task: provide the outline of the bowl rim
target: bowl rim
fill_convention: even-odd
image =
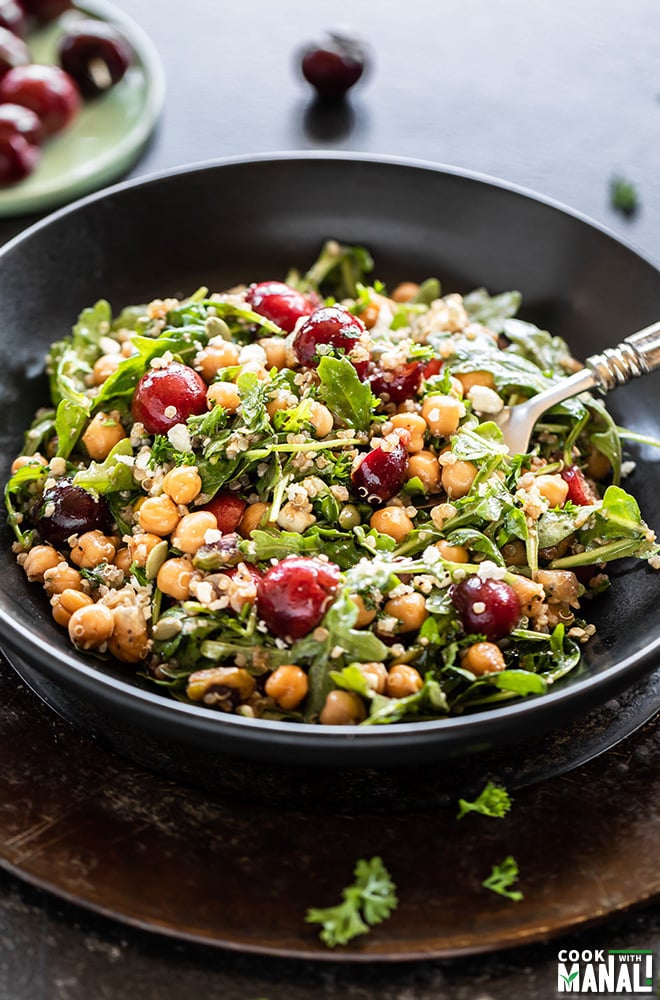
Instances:
[[[69,651],[55,650],[42,636],[13,619],[0,594],[0,646],[5,643],[22,656],[29,650],[39,657],[40,669],[63,680],[63,671],[76,678],[75,686],[93,697],[101,692],[112,704],[125,710],[127,702],[154,720],[191,722],[198,733],[249,733],[251,742],[298,746],[302,737],[314,748],[351,743],[368,744],[371,750],[403,742],[408,745],[428,741],[430,737],[449,740],[482,729],[485,738],[490,725],[525,719],[550,712],[559,718],[563,707],[588,694],[597,685],[609,690],[618,680],[620,686],[627,671],[636,675],[652,666],[660,649],[660,633],[638,653],[628,655],[595,674],[581,677],[567,686],[463,715],[384,726],[347,727],[249,718],[220,713],[201,706],[185,704],[155,689],[151,691],[137,686],[131,677],[125,681],[104,673],[102,668]],[[7,256],[51,226],[99,202],[132,190],[181,177],[233,167],[316,161],[361,163],[417,170],[463,179],[526,198],[569,217],[594,230],[644,262],[660,275],[660,264],[606,226],[555,199],[522,186],[483,173],[423,159],[347,151],[295,150],[236,155],[193,162],[129,179],[82,197],[35,222],[0,248],[0,267]]]

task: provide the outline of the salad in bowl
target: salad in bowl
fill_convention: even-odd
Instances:
[[[52,345],[47,364],[52,399],[35,416],[4,492],[16,555],[30,583],[43,587],[55,620],[85,654],[124,662],[178,699],[247,718],[362,726],[441,718],[519,697],[541,694],[580,663],[581,645],[590,639],[589,601],[609,586],[607,567],[612,560],[633,556],[659,569],[659,548],[634,499],[623,487],[622,434],[601,401],[586,393],[552,408],[537,424],[526,454],[510,454],[495,419],[504,407],[526,400],[580,367],[562,339],[517,318],[519,293],[444,293],[437,278],[387,287],[370,278],[374,263],[366,250],[329,241],[309,270],[211,293],[205,287],[186,298],[158,299],[114,313],[105,299],[82,311],[70,336]]]

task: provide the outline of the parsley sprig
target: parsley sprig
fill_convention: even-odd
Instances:
[[[383,863],[381,858],[376,856],[368,860],[359,859],[354,870],[355,882],[342,891],[343,901],[335,906],[326,908],[308,908],[306,916],[307,923],[321,923],[320,939],[330,948],[348,943],[354,937],[367,933],[371,926],[378,924],[389,917],[397,905],[396,887]]]
[[[458,804],[460,808],[456,818],[460,819],[470,812],[476,812],[489,817],[498,818],[504,817],[511,807],[511,800],[507,790],[503,787],[489,782],[474,801],[459,799]]]
[[[518,865],[513,857],[509,855],[499,864],[494,865],[490,875],[483,881],[482,885],[486,888],[513,901],[519,901],[523,899],[523,893],[519,890],[510,888],[518,879],[519,872]]]

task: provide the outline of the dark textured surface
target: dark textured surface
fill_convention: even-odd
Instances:
[[[617,0],[584,0],[578,5],[530,4],[515,0],[432,3],[427,0],[411,0],[404,6],[365,0],[358,5],[338,0],[279,0],[275,3],[230,4],[201,0],[185,7],[173,0],[124,0],[119,5],[151,34],[164,60],[170,86],[165,112],[155,140],[134,174],[221,155],[287,148],[329,147],[424,157],[500,176],[555,197],[600,220],[660,261],[660,182],[657,167],[660,132],[660,8],[651,0],[625,7]],[[426,962],[413,966],[332,968],[306,963],[228,955],[186,944],[173,944],[84,913],[3,874],[0,878],[0,997],[4,1000],[65,1000],[202,996],[235,1000],[323,997],[380,998],[387,1000],[513,1000],[556,996],[556,942],[480,958]],[[348,108],[333,113],[313,108],[292,67],[292,53],[302,40],[337,22],[351,23],[369,37],[374,49],[374,72]],[[591,931],[569,934],[561,943],[571,947],[660,948],[660,918],[656,904],[610,920]],[[634,741],[609,756],[614,774],[621,774],[608,803],[615,817],[629,772],[644,773],[649,757]],[[609,205],[608,182],[614,171],[628,175],[638,186],[642,209],[631,222],[616,214]],[[7,239],[25,224],[25,219],[0,225],[0,239]],[[641,823],[654,806],[644,799],[635,803]],[[548,871],[562,845],[550,844]],[[626,284],[622,274],[619,293],[625,300]],[[53,767],[58,765],[57,745],[53,746]]]

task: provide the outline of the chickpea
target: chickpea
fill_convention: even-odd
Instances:
[[[23,566],[29,582],[44,583],[44,574],[46,570],[52,569],[62,561],[62,556],[50,545],[44,544],[35,546],[27,553]]]
[[[597,449],[593,449],[588,455],[586,463],[586,473],[593,479],[597,481],[604,480],[611,471],[611,464],[606,455]]]
[[[194,554],[204,544],[206,532],[210,530],[217,530],[217,518],[211,511],[202,510],[184,515],[179,522],[171,537],[171,543],[173,547],[185,553]]]
[[[46,466],[48,463],[46,459],[38,453],[31,455],[20,455],[15,458],[11,466],[11,473],[13,474],[25,466],[36,465]]]
[[[431,451],[423,450],[411,456],[408,461],[408,474],[409,478],[419,478],[427,493],[436,493],[441,491],[440,472],[440,466],[437,458]]]
[[[375,529],[381,533],[386,534],[400,542],[414,529],[414,525],[411,519],[402,507],[389,506],[374,512],[370,519],[370,527]]]
[[[91,598],[80,591],[73,589],[65,589],[59,594],[54,595],[51,601],[53,619],[60,625],[66,627],[73,613],[79,609],[90,605],[93,603]]]
[[[320,723],[324,725],[357,725],[366,718],[366,710],[364,704],[356,693],[340,690],[332,690],[328,695],[319,716]]]
[[[79,608],[72,613],[68,623],[69,636],[74,645],[83,650],[97,649],[111,637],[114,628],[115,620],[112,611],[102,604],[93,603]]]
[[[276,412],[289,409],[296,405],[297,400],[295,396],[289,392],[280,390],[275,397],[266,404],[266,410],[272,422]]]
[[[426,420],[419,414],[406,412],[394,414],[391,418],[391,423],[395,429],[403,429],[407,431],[409,435],[409,439],[405,449],[412,454],[419,452],[424,448],[424,436],[428,428]]]
[[[190,559],[185,557],[175,557],[166,560],[159,569],[156,580],[158,589],[167,596],[179,601],[186,600],[190,594],[190,585],[193,573],[193,568]]]
[[[534,487],[548,502],[551,507],[560,507],[564,505],[568,495],[569,486],[560,475],[542,475],[536,477],[534,481]]]
[[[263,363],[255,359],[246,362],[241,365],[240,372],[237,373],[236,378],[237,380],[240,374],[251,373],[255,375],[259,381],[265,381],[270,377]]]
[[[70,555],[71,561],[81,568],[90,569],[100,565],[104,562],[111,562],[114,558],[116,551],[116,545],[112,538],[108,537],[98,530],[92,530],[79,535],[76,544],[72,547]]]
[[[419,629],[428,616],[425,599],[421,593],[413,592],[399,597],[392,598],[385,603],[384,608],[386,615],[396,618],[399,622],[399,633],[405,633],[415,631]]]
[[[130,572],[130,568],[133,561],[130,550],[128,546],[123,546],[117,550],[113,562],[113,564],[121,570],[127,576]]]
[[[387,675],[385,691],[388,697],[402,698],[415,693],[420,690],[423,685],[423,679],[416,669],[405,664],[394,664]]]
[[[260,527],[270,509],[270,505],[262,502],[256,502],[247,507],[242,517],[238,527],[239,533],[245,538],[250,538],[252,531]]]
[[[380,305],[375,302],[369,302],[369,303],[360,314],[360,318],[364,324],[367,330],[372,329],[377,323],[380,312]]]
[[[386,667],[382,662],[369,662],[367,663],[357,664],[358,668],[365,678],[370,689],[378,694],[384,694],[386,689],[388,674]]]
[[[145,567],[150,553],[162,542],[162,538],[158,535],[147,532],[141,532],[129,538],[127,542],[127,550],[130,557],[128,567],[133,563],[140,567]]]
[[[351,599],[356,605],[358,609],[358,615],[354,627],[357,628],[362,628],[367,626],[375,619],[377,612],[375,608],[367,608],[361,595],[356,594],[352,594]]]
[[[91,375],[91,382],[93,386],[100,386],[112,375],[116,372],[120,364],[123,359],[121,353],[117,353],[107,354],[100,357],[94,364]]]
[[[504,657],[501,650],[495,643],[483,641],[473,644],[462,654],[461,666],[478,676],[502,671],[505,667]]]
[[[477,474],[477,468],[472,462],[466,461],[457,461],[457,462],[443,466],[441,477],[442,486],[450,499],[457,499],[467,495]]]
[[[276,368],[279,370],[287,366],[287,353],[285,340],[281,337],[273,337],[269,338],[264,338],[258,341],[259,344],[263,349],[266,355],[266,362],[270,368]]]
[[[141,504],[138,511],[138,523],[144,532],[164,536],[171,534],[176,528],[180,519],[179,512],[176,505],[169,496],[163,494],[156,497],[147,497]]]
[[[214,338],[214,343],[210,343],[195,356],[195,367],[206,383],[211,383],[219,370],[236,365],[238,361],[239,353],[238,347],[230,342]]]
[[[136,663],[144,659],[149,650],[149,641],[146,621],[142,609],[134,606],[121,606],[112,610],[114,621],[113,631],[108,641],[108,650],[114,657],[123,662]]]
[[[236,386],[232,383],[220,381],[212,383],[207,391],[207,401],[210,409],[216,405],[222,406],[228,413],[232,414],[236,412],[240,405],[240,396]]]
[[[427,397],[422,404],[422,415],[432,435],[438,437],[448,437],[455,432],[458,427],[461,417],[464,413],[464,406],[461,401],[450,395],[433,394]]]
[[[392,293],[391,298],[398,303],[403,303],[411,301],[416,296],[420,289],[420,287],[417,283],[409,281],[405,281],[396,286]]]
[[[65,590],[69,589],[79,591],[82,589],[82,578],[77,569],[68,565],[64,560],[57,565],[44,571],[44,587],[49,595],[60,594]]]
[[[266,694],[275,700],[280,707],[287,711],[295,709],[305,698],[309,690],[308,675],[297,665],[288,664],[278,667],[270,676],[266,682],[265,687]]]
[[[237,691],[241,700],[245,700],[253,694],[256,686],[254,678],[243,668],[231,667],[219,667],[198,671],[189,675],[187,690],[188,697],[195,701],[203,700],[213,687],[225,687]]]
[[[326,406],[316,401],[310,402],[309,421],[315,429],[315,436],[317,439],[327,437],[332,430],[334,424],[334,420],[331,412]]]
[[[495,383],[492,374],[486,371],[475,371],[473,372],[457,374],[457,377],[463,388],[463,394],[467,395],[470,389],[476,386],[484,386],[495,390]]]
[[[198,496],[202,489],[202,481],[196,466],[177,466],[165,475],[162,484],[163,492],[169,496],[176,504],[186,505],[192,502]]]
[[[109,413],[99,412],[92,418],[82,436],[82,440],[89,455],[94,461],[103,461],[118,442],[127,437],[122,425],[118,411],[113,411]]]
[[[445,540],[439,540],[434,546],[440,553],[443,559],[456,563],[465,563],[469,562],[469,552],[465,547],[458,545],[452,545]]]

